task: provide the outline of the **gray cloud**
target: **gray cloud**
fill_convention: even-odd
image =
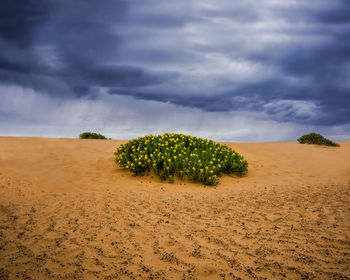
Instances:
[[[197,110],[228,115],[244,111],[259,115],[276,122],[329,127],[350,124],[350,7],[346,0],[288,0],[284,1],[268,0],[259,2],[248,0],[238,3],[227,0],[210,1],[180,0],[173,3],[156,0],[146,1],[99,0],[56,1],[29,0],[22,3],[6,0],[0,4],[0,84],[16,86],[46,95],[53,100],[61,99],[72,102],[84,99],[99,100],[101,93],[108,93],[111,98],[132,97],[141,107],[144,101],[155,101],[157,105],[170,103],[185,110]],[[3,119],[10,116],[0,111]],[[137,110],[135,105],[129,110]]]
[[[2,95],[4,103],[0,103],[0,121],[5,120],[0,127],[0,135],[22,135],[37,136],[44,135],[54,137],[76,137],[83,131],[96,131],[114,139],[129,139],[150,133],[161,134],[169,131],[174,132],[190,133],[199,136],[221,141],[295,141],[301,134],[312,131],[313,127],[309,125],[302,125],[289,122],[279,122],[271,120],[266,114],[243,111],[221,112],[209,112],[198,109],[179,106],[167,103],[150,100],[137,100],[129,96],[101,94],[95,100],[82,98],[72,100],[52,97],[29,89],[25,89],[15,86],[0,86],[0,91],[7,93]],[[318,131],[335,140],[344,139],[344,135],[349,135],[350,126],[342,126],[335,128],[319,127]]]

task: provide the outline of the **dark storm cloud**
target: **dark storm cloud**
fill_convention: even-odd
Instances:
[[[122,16],[125,5],[120,1],[105,1],[105,5],[100,5],[98,1],[40,1],[24,1],[20,4],[13,1],[2,1],[0,5],[1,16],[0,21],[0,46],[2,50],[0,54],[0,82],[11,84],[17,84],[58,95],[57,87],[62,90],[62,84],[66,86],[63,95],[68,92],[80,91],[87,89],[85,93],[89,93],[88,87],[98,86],[123,85],[133,82],[137,84],[144,84],[147,76],[143,71],[131,67],[98,65],[109,59],[117,45],[117,37],[110,32],[110,23],[118,23]]]
[[[211,8],[205,9],[202,15],[217,20],[230,19],[222,24],[232,23],[233,36],[243,37],[241,41],[234,41],[221,44],[217,44],[214,32],[222,32],[219,26],[213,28],[213,33],[208,32],[208,38],[213,40],[192,45],[193,49],[200,52],[222,52],[229,58],[239,57],[253,62],[262,64],[265,68],[274,67],[279,71],[274,73],[274,78],[268,77],[259,81],[236,81],[232,83],[232,90],[226,90],[214,89],[219,80],[209,76],[202,79],[213,79],[211,94],[199,96],[179,82],[180,92],[173,92],[165,91],[161,88],[146,89],[142,91],[128,91],[112,90],[111,93],[132,95],[142,99],[150,99],[187,106],[200,108],[207,111],[227,111],[241,109],[263,111],[278,120],[327,125],[348,123],[350,119],[350,104],[349,63],[350,55],[349,32],[350,28],[348,24],[350,16],[349,5],[346,1],[322,1],[315,3],[311,1],[286,1],[286,5],[268,5],[259,11],[259,7],[254,11],[241,6],[230,14],[228,9]],[[251,20],[252,29],[246,28],[247,23],[236,25],[242,16]],[[243,35],[238,31],[240,27],[247,33]],[[184,95],[180,91],[188,91],[189,95]],[[203,92],[208,91],[208,87],[203,87]],[[206,30],[202,31],[204,40]],[[227,26],[220,26],[224,31]],[[272,18],[276,23],[272,21],[266,17]],[[237,10],[241,13],[238,17]],[[231,73],[226,73],[228,78]],[[188,73],[182,73],[183,77]],[[227,34],[221,33],[222,37]]]
[[[135,88],[152,84],[159,84],[162,80],[158,76],[147,73],[141,69],[132,67],[122,66],[96,66],[98,67],[90,68],[86,74],[86,79],[93,85],[99,86],[110,87],[119,86],[127,88]]]
[[[2,0],[0,6],[0,31],[1,37],[14,42],[18,45],[27,45],[33,42],[33,32],[48,20],[55,8],[54,1],[47,0],[24,0],[20,1]]]
[[[339,24],[350,23],[350,6],[347,0],[338,0],[338,1],[334,1],[326,3],[325,8],[323,9],[319,12],[315,14],[315,19],[320,22]]]
[[[135,98],[175,104],[184,107],[196,108],[210,112],[224,112],[242,110],[264,113],[274,120],[321,125],[336,125],[349,123],[350,117],[350,4],[345,0],[290,0],[282,1],[268,0],[259,2],[248,0],[237,3],[228,0],[208,1],[188,1],[180,0],[173,3],[155,0],[148,1],[94,0],[59,1],[47,0],[9,1],[5,0],[0,2],[0,83],[27,87],[57,97],[77,98],[97,95],[99,89],[106,89],[110,95],[127,95]]]

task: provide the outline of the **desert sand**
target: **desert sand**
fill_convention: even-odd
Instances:
[[[249,171],[246,177],[222,176],[218,187],[209,187],[178,180],[172,185],[153,176],[135,177],[113,163],[113,153],[116,147],[126,141],[0,137],[0,279],[284,279],[350,279],[350,142],[341,143],[341,147],[325,147],[292,143],[226,143],[241,154],[249,161]]]

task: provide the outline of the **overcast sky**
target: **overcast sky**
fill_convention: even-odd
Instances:
[[[178,0],[174,1],[148,0],[141,1],[133,0],[0,0],[0,135],[66,137],[77,137],[82,131],[95,131],[116,139],[126,139],[151,133],[182,132],[224,141],[294,141],[304,133],[318,132],[337,141],[350,140],[350,0],[241,0]]]

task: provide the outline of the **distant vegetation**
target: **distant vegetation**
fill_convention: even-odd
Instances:
[[[218,176],[223,173],[230,174],[232,173],[241,176],[245,175],[248,170],[248,163],[240,154],[227,146],[216,143],[214,141],[183,134],[167,133],[167,134],[155,136],[151,135],[134,139],[116,149],[114,156],[115,162],[137,175],[152,171],[163,180],[167,180],[171,183],[174,182],[174,177],[182,178],[187,177],[194,182],[200,182],[206,185],[217,185],[219,181]]]
[[[107,139],[104,135],[96,133],[90,132],[84,132],[80,134],[80,139]]]
[[[300,137],[298,140],[299,143],[304,144],[313,144],[331,146],[338,146],[340,145],[330,140],[325,138],[321,135],[317,133],[310,133]]]

